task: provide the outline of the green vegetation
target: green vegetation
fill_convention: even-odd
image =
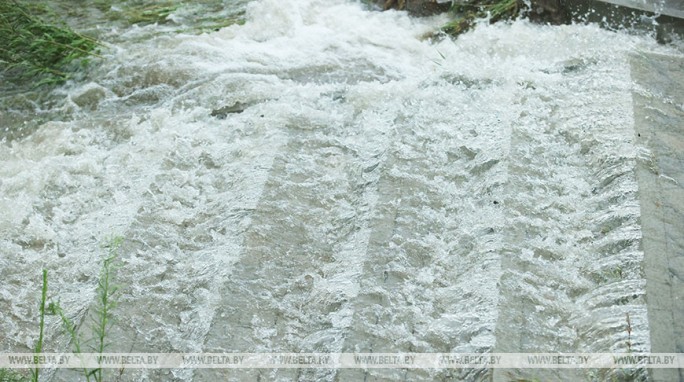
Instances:
[[[112,311],[117,305],[117,294],[119,287],[113,283],[113,276],[118,266],[117,262],[120,247],[123,243],[123,237],[114,237],[104,245],[108,250],[107,256],[103,261],[97,291],[97,303],[91,316],[93,337],[89,341],[94,352],[102,354],[108,345],[107,337],[113,321]],[[48,270],[42,270],[42,284],[40,305],[39,338],[34,351],[34,355],[39,355],[43,351],[44,328],[46,314],[59,316],[67,333],[69,334],[75,354],[82,354],[81,338],[77,332],[77,326],[66,315],[58,302],[50,302],[46,307],[48,287]],[[10,369],[0,369],[0,382],[23,382],[27,381],[38,382],[40,368],[31,369],[31,379]],[[105,381],[102,368],[91,369],[83,368],[83,374],[87,382],[93,381],[100,382]]]
[[[50,6],[58,12],[70,18],[95,22],[105,22],[109,25],[124,28],[134,25],[142,26],[153,24],[168,24],[172,23],[170,16],[175,15],[182,19],[192,20],[191,25],[179,25],[178,32],[199,33],[218,29],[231,25],[244,23],[244,11],[233,12],[220,0],[209,0],[198,3],[194,3],[181,0],[167,0],[152,2],[144,0],[95,0],[87,6],[77,9],[69,7],[69,0],[52,1]]]
[[[98,43],[94,40],[73,31],[65,25],[60,26],[50,25],[35,15],[41,10],[45,11],[37,4],[33,4],[30,8],[15,0],[0,1],[0,40],[4,42],[0,47],[0,69],[4,74],[4,78],[19,82],[30,80],[37,86],[64,82],[69,76],[69,72],[75,62],[88,63],[87,57],[93,55]]]
[[[91,328],[94,335],[89,341],[94,343],[90,346],[94,352],[102,354],[107,346],[107,335],[112,323],[112,310],[117,306],[116,294],[120,288],[112,282],[114,272],[117,268],[116,262],[119,255],[119,250],[123,242],[123,237],[114,237],[105,244],[105,248],[108,248],[108,254],[103,263],[98,282],[97,295],[97,301],[98,303],[94,309],[94,314],[90,318],[92,322]],[[81,340],[76,330],[77,326],[66,316],[58,303],[50,303],[50,312],[59,316],[64,326],[66,331],[70,336],[73,348],[76,354],[82,353]],[[90,382],[91,378],[98,382],[103,382],[103,368],[90,369],[83,368],[83,374],[87,381]]]
[[[47,297],[48,281],[47,275],[48,276],[47,270],[44,269],[42,272],[42,289],[40,305],[39,310],[40,310],[39,337],[34,353],[38,356],[42,351],[43,342],[44,336],[45,309]],[[39,376],[39,372],[40,368],[36,366],[36,368],[31,371],[32,379],[33,382],[38,382]]]
[[[430,15],[447,11],[452,14],[452,20],[441,28],[441,32],[454,36],[456,36],[467,31],[473,27],[478,19],[482,19],[487,20],[492,23],[504,20],[509,20],[514,19],[519,16],[521,9],[530,7],[536,0],[532,0],[532,3],[527,3],[522,0],[454,0],[449,8],[432,0],[420,0],[410,3],[404,0],[361,0],[369,7],[380,7],[385,10],[389,9],[406,10],[413,15],[422,16]]]
[[[95,336],[95,343],[94,350],[98,353],[103,353],[108,344],[106,341],[107,334],[112,322],[112,310],[117,306],[116,295],[119,287],[112,283],[112,276],[116,266],[115,262],[118,257],[118,251],[123,241],[122,237],[117,237],[110,240],[107,246],[109,250],[107,258],[104,260],[98,284],[98,304],[95,309],[95,316],[92,318],[93,322],[93,329]],[[103,382],[102,368],[98,368],[88,372],[84,370],[87,380],[90,381],[89,375],[92,375],[97,382]]]
[[[14,371],[10,369],[6,369],[0,368],[0,382],[24,382],[28,380],[25,376]]]
[[[160,2],[156,4],[141,4],[141,5],[125,9],[121,14],[130,24],[143,24],[166,23],[169,15],[177,9],[178,5],[171,3]]]
[[[116,307],[117,303],[116,294],[120,288],[112,282],[114,272],[117,268],[116,262],[119,255],[119,250],[123,242],[123,237],[114,237],[107,242],[104,247],[108,249],[108,254],[103,263],[98,282],[97,295],[97,301],[98,303],[94,309],[94,314],[90,318],[92,322],[92,330],[95,336],[89,340],[95,343],[91,345],[93,351],[102,354],[107,346],[107,335],[112,323],[112,310]],[[66,331],[70,336],[75,353],[79,355],[82,351],[81,344],[81,340],[76,330],[77,326],[68,319],[59,305],[59,303],[50,303],[51,313],[58,315],[61,319]],[[103,382],[103,368],[98,368],[90,370],[83,368],[84,377],[90,382],[92,377],[96,382]]]
[[[476,19],[488,18],[491,23],[503,20],[515,19],[519,14],[521,8],[525,4],[520,0],[477,0],[473,1],[458,1],[453,3],[451,11],[457,16],[454,19],[445,25],[442,29],[445,33],[452,35],[458,35],[465,32],[473,27]]]
[[[179,32],[200,33],[216,30],[231,25],[244,23],[244,11],[229,13],[222,1],[212,0],[198,5],[178,0],[167,0],[156,2],[137,0],[95,0],[74,6],[76,2],[72,0],[40,1],[18,0],[0,0],[0,53],[0,73],[4,82],[8,81],[16,85],[29,85],[35,87],[60,84],[71,77],[79,69],[79,65],[87,65],[92,57],[97,57],[98,41],[75,31],[61,20],[66,20],[91,34],[100,35],[104,32],[97,28],[104,23],[115,28],[127,28],[133,25],[166,24],[171,22],[170,15],[175,14],[180,15],[180,19],[193,20],[188,26],[182,22],[174,29]]]
[[[82,353],[80,339],[76,331],[77,327],[65,314],[58,302],[57,304],[53,302],[49,305],[48,309],[52,315],[58,315],[62,322],[66,331],[70,336],[72,345],[76,354]],[[90,372],[85,368],[82,369],[87,381],[90,381]]]

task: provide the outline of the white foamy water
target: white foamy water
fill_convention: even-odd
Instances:
[[[74,116],[67,122],[48,122],[26,138],[0,144],[0,350],[29,352],[36,340],[41,268],[50,271],[50,293],[89,337],[86,317],[93,308],[106,237],[126,237],[116,281],[123,287],[110,339],[112,352],[440,352],[541,351],[590,352],[649,351],[635,165],[640,150],[634,143],[629,56],[644,51],[679,54],[646,38],[605,31],[590,25],[540,26],[521,21],[512,24],[484,25],[454,41],[429,42],[422,37],[443,23],[444,18],[412,19],[400,12],[370,12],[353,2],[308,0],[264,0],[248,5],[247,22],[204,35],[165,34],[140,41],[134,29],[125,33],[91,83],[63,87],[64,111]],[[292,370],[128,370],[123,379],[211,380],[217,377],[344,380],[364,377],[362,370]],[[370,370],[366,376],[431,380],[450,377],[445,371]],[[56,317],[47,317],[46,350],[69,350],[69,341]],[[51,380],[70,380],[76,374],[49,372]],[[219,112],[237,103],[244,105],[242,113]],[[631,319],[632,334],[625,332],[626,313]],[[475,370],[461,377],[476,378],[485,372]]]

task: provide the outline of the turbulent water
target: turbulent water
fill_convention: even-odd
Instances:
[[[0,351],[30,352],[36,340],[41,268],[49,269],[50,294],[88,337],[86,317],[93,308],[107,237],[124,236],[116,282],[123,286],[110,339],[112,352],[523,352],[528,351],[613,352],[650,350],[635,164],[647,155],[634,141],[629,57],[644,52],[681,55],[670,46],[658,46],[651,37],[610,32],[591,25],[541,26],[523,22],[481,26],[455,40],[430,41],[424,37],[446,20],[442,18],[413,19],[400,12],[373,12],[354,2],[311,0],[262,0],[247,5],[246,23],[203,34],[153,33],[155,25],[123,31],[90,82],[71,83],[59,89],[61,121],[48,121],[22,139],[6,139],[0,150]],[[363,370],[128,370],[120,377],[126,380],[211,380],[215,378],[301,380],[360,380],[373,377],[434,380],[459,377],[447,371]],[[69,339],[56,316],[47,317],[46,350],[70,350]],[[50,380],[71,380],[77,373],[48,371]],[[484,378],[487,372],[473,369],[460,377]]]

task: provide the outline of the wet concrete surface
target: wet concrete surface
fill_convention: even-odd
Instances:
[[[647,281],[647,296],[652,352],[661,353],[684,353],[684,235],[684,125],[684,61],[678,58],[650,54],[635,56],[631,63],[632,74],[636,87],[633,93],[636,140],[643,150],[638,163],[637,174],[640,192],[641,218],[645,259],[644,270]],[[684,369],[651,369],[651,375],[654,381],[684,381]]]

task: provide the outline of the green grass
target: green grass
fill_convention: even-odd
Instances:
[[[39,309],[40,313],[39,328],[39,338],[34,351],[35,354],[38,355],[42,353],[43,342],[44,336],[45,310],[47,297],[48,283],[48,273],[45,268],[42,272],[42,288],[41,299]],[[34,382],[38,382],[40,368],[36,366],[31,372],[32,380]]]
[[[11,369],[6,369],[0,368],[0,382],[25,382],[30,380],[30,379],[23,375]]]
[[[498,21],[515,19],[519,14],[521,8],[525,4],[520,0],[477,0],[470,2],[454,2],[451,11],[457,16],[443,27],[442,31],[451,35],[458,35],[467,31],[473,27],[476,19],[483,19],[489,17],[490,24]]]
[[[177,25],[171,25],[160,33],[178,32],[187,33],[201,33],[214,31],[235,24],[245,24],[244,9],[236,8],[234,12],[227,9],[223,1],[213,0],[197,3],[180,0],[164,0],[153,2],[141,0],[93,0],[85,2],[76,2],[72,0],[0,0],[0,80],[3,90],[11,90],[58,85],[76,76],[94,57],[101,58],[97,53],[101,45],[96,39],[77,32],[67,25],[66,21],[89,34],[105,40],[114,36],[106,26],[119,30],[125,30],[134,25],[139,26],[154,24],[173,24],[168,17],[176,13],[182,21]]]
[[[112,8],[112,1],[101,1],[100,6],[110,20],[122,20],[131,25],[136,24],[144,25],[147,24],[162,24],[168,22],[168,16],[178,9],[179,4],[168,1],[152,2],[135,2],[121,3],[117,4],[117,8]]]
[[[174,13],[184,14],[190,9],[197,5],[182,0],[168,0],[153,2],[137,0],[122,0],[118,1],[106,0],[96,0],[92,5],[102,13],[105,19],[124,28],[133,25],[166,24],[170,22],[169,16]],[[215,30],[235,24],[244,24],[244,11],[229,16],[222,12],[226,6],[220,1],[214,0],[202,2],[202,12],[193,17],[200,22],[188,28],[179,28],[178,32],[199,33]],[[88,17],[88,14],[83,14],[78,17]]]
[[[0,42],[0,69],[4,74],[5,79],[20,82],[30,82],[36,86],[62,83],[69,78],[71,72],[74,68],[73,64],[77,61],[84,65],[88,62],[87,58],[93,55],[98,45],[96,41],[73,31],[65,25],[58,26],[49,24],[35,14],[42,12],[48,12],[34,2],[30,7],[16,0],[2,0],[0,4]]]

